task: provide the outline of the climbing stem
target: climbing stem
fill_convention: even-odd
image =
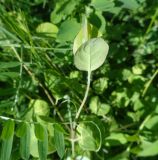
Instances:
[[[80,106],[76,114],[75,120],[77,121],[83,108],[85,103],[87,99],[90,86],[90,83],[91,71],[88,71],[87,80],[87,86],[84,97]]]

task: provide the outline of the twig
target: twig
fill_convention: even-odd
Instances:
[[[75,120],[77,121],[79,117],[85,103],[87,99],[90,86],[90,79],[91,73],[89,70],[87,78],[87,86],[85,94],[82,102],[76,115]]]
[[[157,69],[151,78],[145,85],[145,87],[142,94],[142,97],[144,97],[152,82],[158,73],[158,69]]]

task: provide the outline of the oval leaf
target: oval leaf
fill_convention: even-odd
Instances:
[[[78,140],[79,145],[83,150],[92,151],[98,151],[100,149],[102,141],[102,134],[100,129],[98,125],[95,123],[91,121],[84,123],[83,122],[81,123],[77,126],[78,136],[79,142]]]
[[[48,22],[43,22],[45,23],[42,23],[38,26],[36,30],[38,33],[42,33],[46,35],[47,36],[56,37],[56,36],[58,32],[58,27],[57,26],[53,24]]]
[[[101,66],[104,62],[108,53],[109,47],[107,43],[101,38],[94,38],[90,40],[81,45],[74,56],[74,63],[76,67],[80,70],[87,71],[91,71],[95,70]]]

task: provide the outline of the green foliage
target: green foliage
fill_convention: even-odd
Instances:
[[[0,160],[18,160],[22,159],[27,160],[49,160],[53,159],[74,160],[78,160],[82,159],[87,160],[157,160],[158,158],[158,91],[158,87],[157,83],[158,77],[158,56],[157,52],[158,48],[158,41],[157,37],[158,33],[158,1],[144,0],[56,0],[49,1],[45,0],[18,0],[15,2],[12,0],[0,0],[0,122],[0,131],[1,135],[0,144]],[[81,71],[88,71],[87,88],[86,87],[86,73]]]

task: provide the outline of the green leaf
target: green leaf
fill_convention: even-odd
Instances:
[[[1,138],[2,140],[6,140],[12,137],[14,133],[14,121],[10,120],[7,120],[4,124],[4,126],[2,131]]]
[[[113,7],[114,9],[114,2],[113,2],[109,0],[92,0],[91,4],[96,10],[103,11],[110,11]]]
[[[67,20],[62,23],[59,29],[59,30],[58,34],[57,39],[63,42],[68,41],[73,41],[75,37],[79,31],[80,27],[80,24],[73,18],[74,19]]]
[[[109,47],[107,43],[101,38],[94,38],[90,40],[81,45],[74,56],[74,63],[76,67],[80,70],[87,71],[91,71],[95,70],[101,66],[104,62],[108,53]]]
[[[37,139],[43,141],[45,137],[44,138],[45,134],[45,127],[39,123],[37,124],[35,124],[35,134]]]
[[[43,23],[41,23],[36,29],[36,30],[38,33],[42,33],[46,35],[46,36],[55,37],[56,37],[56,36],[58,32],[58,27],[55,25],[51,23],[47,22]]]
[[[45,116],[49,115],[50,111],[50,108],[47,102],[43,100],[39,99],[35,99],[37,100],[31,100],[30,105],[31,106],[34,108],[34,114],[38,116]]]
[[[108,146],[118,146],[116,145],[126,144],[127,142],[126,134],[120,133],[116,133],[115,132],[111,133],[108,137],[105,138],[105,145]]]
[[[11,153],[13,141],[14,131],[14,121],[10,120],[7,120],[9,121],[5,122],[2,133],[1,137],[2,139],[2,143],[1,152],[0,159],[3,160],[10,160]]]
[[[47,160],[48,148],[48,135],[46,127],[44,127],[43,130],[43,137],[44,135],[43,140],[38,140],[38,148],[39,156],[40,160]]]
[[[20,123],[16,132],[16,136],[21,137],[25,136],[25,135],[27,131],[28,124],[24,122],[21,123],[21,125]]]
[[[78,135],[79,142],[78,140],[79,145],[83,150],[92,151],[98,151],[100,149],[101,145],[102,138],[101,135],[101,131],[98,126],[98,125],[93,122],[84,122],[80,123],[77,127]]]
[[[118,0],[123,3],[123,8],[131,9],[134,10],[138,8],[139,6],[138,2],[135,0],[129,0],[131,1],[125,0]]]
[[[93,83],[93,87],[96,93],[98,94],[102,94],[105,90],[106,89],[108,88],[108,79],[105,77],[101,77],[103,78],[100,78],[94,81]]]
[[[19,77],[19,73],[17,72],[1,72],[0,77],[0,81],[6,81],[10,79],[11,77],[11,79],[15,79]]]
[[[100,102],[99,97],[95,96],[96,97],[92,97],[90,101],[90,106],[89,106],[92,113],[93,113],[99,116],[105,116],[110,110],[110,106],[108,104],[102,103]]]
[[[3,69],[9,68],[13,68],[16,67],[20,65],[20,62],[0,62],[0,70]]]
[[[63,132],[62,132],[55,128],[57,127],[54,125],[54,143],[58,154],[61,159],[63,158],[65,151],[65,145],[64,136]]]
[[[151,116],[151,118],[145,123],[145,127],[151,130],[156,130],[154,131],[158,130],[158,115],[155,115]]]
[[[51,22],[55,24],[59,23],[62,19],[66,19],[67,16],[71,14],[72,14],[72,13],[75,9],[78,4],[79,4],[79,0],[63,0],[65,1],[61,0],[58,0],[57,2],[56,0],[55,7],[53,10],[51,14]]]
[[[21,156],[23,159],[28,160],[30,155],[30,125],[28,123],[24,123],[25,125],[25,134],[23,134],[23,135],[20,139],[20,152]]]
[[[34,124],[31,124],[30,129],[31,136],[30,145],[30,154],[34,157],[39,157],[38,148],[38,141],[35,135],[34,131],[35,129]]]
[[[74,40],[73,49],[73,54],[76,54],[76,52],[81,45],[92,38],[99,37],[102,35],[98,30],[96,27],[89,23],[86,17],[84,15],[83,18],[82,22],[83,21],[82,23],[82,27],[77,35]]]
[[[142,140],[142,142],[140,146],[138,147],[133,148],[132,147],[131,152],[137,154],[137,156],[142,157],[153,156],[158,155],[158,149],[157,148],[158,144],[158,140],[153,142],[149,142],[149,141]]]

